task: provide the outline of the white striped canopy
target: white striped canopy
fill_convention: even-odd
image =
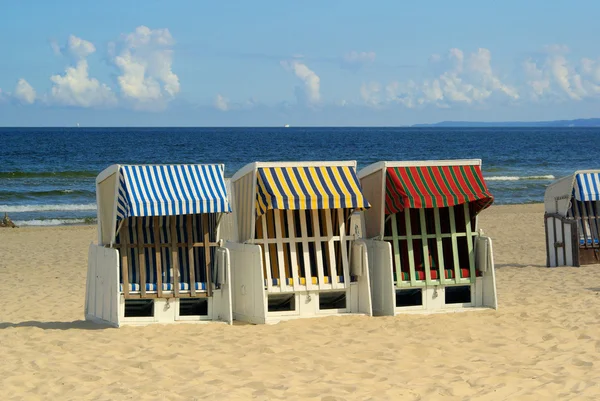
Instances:
[[[596,173],[580,173],[576,174],[576,177],[574,189],[574,195],[577,200],[582,201],[600,201],[600,173],[594,172]]]
[[[119,169],[119,178],[117,208],[117,221],[129,217],[162,216],[183,215],[190,214],[231,212],[225,185],[222,165],[122,165]]]

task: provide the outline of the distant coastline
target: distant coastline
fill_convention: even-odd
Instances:
[[[415,124],[411,126],[420,128],[427,127],[459,127],[463,128],[474,127],[560,127],[600,127],[600,118],[591,118],[589,119],[557,120],[549,121],[523,122],[514,122],[510,121],[506,122],[480,122],[458,121],[445,121],[429,124]]]

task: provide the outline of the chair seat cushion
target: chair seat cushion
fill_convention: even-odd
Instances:
[[[599,242],[598,238],[587,238],[587,240],[584,238],[580,238],[580,245],[590,245],[594,244],[595,245],[599,245]]]
[[[272,280],[272,286],[280,286],[280,279],[274,278]],[[293,278],[287,278],[285,283],[289,286],[293,286]],[[324,276],[324,284],[330,284],[331,282],[330,276]],[[306,278],[304,277],[300,277],[299,280],[300,285],[306,285]],[[311,277],[312,281],[311,279],[313,285],[317,285],[318,283],[318,277]],[[344,283],[344,276],[338,276],[338,283]],[[267,286],[267,280],[265,280],[265,286]]]
[[[158,287],[156,283],[146,283],[146,291],[151,292],[156,292]],[[129,285],[129,292],[141,292],[140,286],[137,282]],[[206,282],[195,282],[195,290],[200,291],[206,290]],[[180,282],[179,285],[179,291],[189,291],[190,287],[189,283],[185,282],[186,283]],[[162,288],[163,291],[173,291],[174,287],[173,283],[163,283]],[[123,292],[123,284],[120,284],[120,291]]]
[[[416,280],[420,281],[424,281],[426,279],[426,275],[424,270],[415,270]],[[455,279],[455,273],[453,269],[445,269],[445,279]],[[460,278],[470,278],[470,269],[460,268]],[[410,281],[410,272],[402,272],[402,281]],[[438,270],[431,270],[431,280],[438,280]],[[476,270],[476,276],[478,277],[482,275],[481,271]],[[394,281],[397,280],[395,271],[394,273]]]

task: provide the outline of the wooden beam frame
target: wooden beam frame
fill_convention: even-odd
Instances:
[[[453,207],[448,207],[450,229],[450,233],[442,233],[439,208],[434,208],[433,214],[435,225],[435,233],[427,233],[426,216],[422,208],[419,212],[419,220],[421,227],[421,234],[413,234],[410,213],[410,209],[406,209],[402,212],[405,218],[406,235],[398,235],[398,213],[389,216],[391,224],[391,236],[385,236],[381,239],[392,243],[396,277],[396,287],[419,287],[425,285],[471,283],[475,282],[476,276],[476,271],[473,239],[480,234],[472,230],[469,204],[465,203],[462,207],[464,208],[465,232],[457,232],[456,216]],[[466,238],[470,274],[470,278],[461,278],[461,269],[459,261],[458,244],[458,238]],[[423,263],[425,272],[425,280],[416,280],[416,274],[413,244],[413,240],[421,240],[421,246],[424,257]],[[443,241],[446,237],[451,240],[454,268],[454,278],[450,279],[445,276],[444,246]],[[438,279],[431,279],[431,265],[429,261],[429,239],[436,239],[438,262]],[[407,246],[410,275],[410,281],[402,281],[402,263],[400,242],[405,241]]]
[[[589,224],[591,228],[592,242],[592,246],[595,245],[595,240],[598,240],[600,237],[600,229],[598,226],[598,217],[594,208],[593,201],[586,201],[585,203],[586,207]]]
[[[265,271],[267,292],[282,292],[297,291],[306,287],[307,291],[316,288],[321,290],[345,288],[351,281],[347,244],[348,240],[343,208],[322,210],[270,210],[257,219],[257,237],[251,242],[262,246],[264,260],[267,267]],[[309,245],[314,246],[317,277],[317,285],[313,284],[309,249]],[[336,251],[336,241],[340,246],[340,261],[344,279],[344,284],[339,279]],[[279,285],[272,285],[273,268],[274,270],[273,257],[277,260],[277,268],[275,273],[279,275]],[[308,237],[307,213],[310,217],[313,229],[312,235]],[[300,231],[300,237],[296,237],[296,217],[299,217]],[[273,213],[273,230],[269,230],[268,216]],[[302,244],[302,255],[297,254],[297,244]],[[303,262],[304,272],[300,272],[299,263],[301,257]],[[285,212],[287,219],[287,230],[285,230],[283,218]],[[292,278],[293,285],[287,286],[287,278]],[[326,255],[327,267],[323,262],[323,255]],[[326,250],[322,250],[322,243],[327,243]],[[301,283],[301,273],[304,273],[304,283]],[[332,235],[339,229],[339,235]],[[326,276],[330,278],[328,282],[324,281]],[[337,225],[334,230],[334,220]],[[320,234],[322,228],[325,234]]]
[[[344,217],[344,209],[337,209],[340,239],[339,241],[342,259],[342,266],[344,281],[344,286],[348,286],[350,284],[351,278],[347,245],[348,239],[346,231],[346,221]],[[335,278],[337,282],[337,275]],[[332,235],[332,240],[334,238]]]
[[[469,262],[470,282],[475,284],[476,277],[475,258],[473,242],[473,238],[471,226],[471,221],[470,214],[469,203],[464,203],[464,211],[465,225],[467,237],[466,241],[469,257]]]
[[[410,210],[409,208],[404,209],[405,217],[405,223],[407,242],[408,256],[409,260],[410,278],[410,282],[411,286],[415,286],[417,282],[416,277],[414,258],[413,241],[411,221]]]
[[[177,216],[169,216],[168,220],[170,228],[171,244],[171,248],[173,276],[173,293],[175,297],[179,297],[179,284],[180,280],[179,269],[178,246],[177,235],[176,222]]]
[[[429,253],[429,246],[427,236],[427,228],[425,216],[425,209],[419,209],[419,213],[421,232],[424,238],[421,239],[422,245],[423,263],[425,270],[425,279],[427,286],[432,284],[431,274],[430,267],[431,269],[429,258],[430,254]]]
[[[127,228],[128,226],[128,219],[124,219],[121,234],[122,239],[123,237],[122,245],[120,249],[121,261],[122,261],[121,265],[122,283],[123,291],[125,299],[129,299],[129,260],[128,256],[129,251],[129,247],[127,246],[129,242],[129,237]]]
[[[279,284],[282,289],[286,289],[288,286],[287,277],[288,279],[287,268],[287,261],[285,257],[282,229],[281,215],[279,210],[273,210],[272,216],[274,221],[272,222],[274,226],[275,230],[276,246],[276,258],[278,270],[279,280],[280,280]]]
[[[271,247],[264,240],[258,242],[262,245],[266,274],[267,272],[267,290],[270,292],[281,292],[281,285],[273,286],[272,273],[272,267],[270,259]],[[260,218],[260,223],[262,227],[263,239],[267,239],[265,238],[268,237],[267,222],[267,218],[265,213]]]
[[[323,213],[325,216],[325,225],[326,235],[329,239],[326,243],[326,259],[328,263],[328,267],[330,279],[331,284],[334,289],[338,289],[340,285],[338,281],[337,267],[336,262],[334,246],[331,210],[342,210],[340,209],[325,209]]]
[[[196,292],[195,285],[196,281],[195,276],[195,262],[193,242],[193,234],[192,227],[193,223],[192,219],[192,215],[186,215],[186,231],[188,250],[188,273],[190,293],[195,298]],[[206,280],[210,280],[209,276]]]
[[[314,242],[317,267],[318,286],[320,290],[324,288],[325,281],[324,277],[323,256],[322,250],[321,241],[316,241]],[[320,235],[320,229],[319,210],[312,209],[314,210],[310,210],[312,219],[312,223],[313,231],[316,235],[317,231]]]
[[[453,255],[454,271],[454,279],[457,283],[460,279],[460,268],[457,237],[456,227],[456,223],[454,210],[454,206],[449,208],[449,215],[451,231],[452,251]]]
[[[155,252],[156,265],[157,283],[157,291],[158,297],[162,297],[163,286],[162,277],[162,270],[161,249],[159,245],[161,241],[160,240],[160,221],[158,216],[156,216],[152,218],[153,220],[153,228]]]
[[[128,244],[127,247],[131,249],[146,248],[169,248],[173,246],[173,243],[159,243],[157,244],[143,244],[139,245],[135,244]],[[186,247],[191,246],[195,248],[201,248],[205,246],[205,242],[195,242],[191,243],[185,242],[178,242],[175,244],[179,247]],[[215,246],[219,246],[219,242],[209,242],[209,247]],[[123,246],[122,243],[119,247]]]
[[[291,266],[292,277],[293,281],[293,288],[295,292],[301,289],[300,282],[299,274],[299,270],[297,254],[297,243],[293,242],[289,242],[289,247]],[[287,210],[282,212],[287,213],[288,231],[289,235],[288,236],[291,241],[296,239],[295,235],[296,231],[295,222],[295,218],[294,214],[292,210]]]
[[[306,219],[306,214],[303,210],[298,212],[300,217],[301,231],[301,235],[300,242],[302,243],[303,253],[302,258],[303,256],[304,265],[305,283],[308,290],[311,290],[315,288],[315,286],[312,282],[312,275],[310,259],[309,250],[309,244],[308,231]]]
[[[204,239],[205,265],[207,279],[206,286],[207,293],[209,297],[212,296],[212,279],[211,270],[212,263],[210,249],[210,239],[209,226],[208,222],[209,216],[206,214],[202,214],[202,216]]]
[[[136,218],[136,231],[137,235],[136,242],[138,245],[137,249],[138,255],[138,261],[140,288],[141,297],[145,297],[146,293],[146,283],[147,279],[146,274],[146,266],[145,249],[141,246],[144,242],[143,229],[144,231],[143,222],[144,222],[143,218]]]
[[[161,239],[162,232],[160,226],[161,218],[157,216],[151,217],[136,217],[134,232],[135,242],[131,243],[129,237],[131,225],[128,219],[123,220],[120,244],[115,244],[111,247],[118,249],[120,255],[122,292],[126,298],[200,297],[212,295],[211,256],[211,247],[220,246],[219,242],[210,242],[209,224],[209,216],[201,214],[203,230],[202,242],[194,242],[194,232],[199,230],[192,215],[181,216],[182,222],[185,218],[187,240],[183,242],[177,240],[177,236],[180,231],[177,227],[178,216],[166,216],[164,229],[167,233],[167,238]],[[195,250],[204,248],[207,264],[207,275],[206,290],[196,290]],[[184,258],[188,261],[189,282],[189,295],[185,295],[188,291],[181,293],[180,286],[181,276],[179,268],[179,248],[186,250]],[[156,274],[156,291],[146,289],[147,273],[147,266],[152,263],[148,258],[147,251],[153,252],[156,260],[155,266]],[[165,266],[162,257],[168,258],[166,253],[170,254],[172,260],[172,290],[165,290],[163,281],[163,271]],[[139,271],[140,286],[139,291],[131,291],[129,287],[129,265]],[[154,240],[146,244],[144,238],[145,230],[151,230]],[[135,267],[129,257],[130,250],[137,256],[138,260]],[[151,229],[144,224],[144,219],[151,219],[152,227]],[[164,271],[168,276],[170,272]],[[203,295],[204,292],[211,295]]]
[[[441,224],[440,217],[439,208],[433,208],[434,212],[435,230],[438,260],[438,267],[437,265],[439,281],[442,285],[446,284],[445,269],[444,258],[443,243],[441,229]]]
[[[402,286],[403,282],[401,257],[400,252],[399,240],[398,229],[397,213],[392,215],[391,214],[391,219],[392,237],[386,239],[392,241],[393,253],[395,263],[396,277],[396,287]]]

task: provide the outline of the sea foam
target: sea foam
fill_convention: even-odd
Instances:
[[[96,210],[96,204],[61,204],[47,205],[41,204],[39,205],[0,205],[0,213],[12,213],[31,212],[54,211],[75,211]]]
[[[497,176],[485,177],[486,182],[487,181],[508,181],[529,180],[554,180],[556,176],[552,175],[536,175],[534,176]]]

